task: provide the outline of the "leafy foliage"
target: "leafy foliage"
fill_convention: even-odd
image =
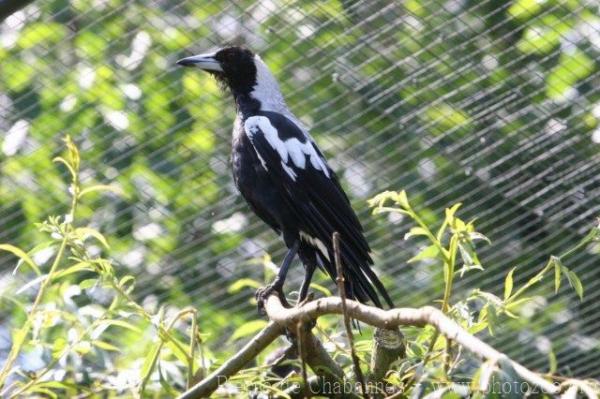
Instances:
[[[0,253],[0,361],[9,356],[12,332],[23,327],[31,303],[52,266],[66,228],[91,257],[111,261],[92,265],[63,258],[56,271],[58,287],[49,281],[44,298],[45,320],[35,319],[28,337],[49,336],[43,349],[24,339],[24,348],[17,360],[24,381],[48,364],[49,349],[70,324],[78,335],[108,308],[113,288],[100,277],[99,271],[135,278],[137,288],[128,294],[151,315],[159,315],[160,304],[170,304],[163,313],[163,325],[191,304],[197,309],[204,341],[202,370],[220,363],[246,340],[229,338],[256,317],[251,293],[271,275],[281,254],[282,244],[247,212],[231,184],[227,164],[233,108],[209,76],[173,67],[177,58],[227,42],[246,43],[261,53],[281,82],[290,107],[305,122],[341,177],[375,252],[376,265],[393,296],[412,306],[427,304],[450,287],[448,306],[472,295],[468,306],[487,307],[479,327],[498,348],[539,370],[571,376],[595,374],[600,363],[597,328],[598,278],[594,255],[600,252],[599,242],[565,255],[586,236],[597,210],[599,118],[598,10],[595,2],[546,0],[485,1],[295,1],[275,6],[269,2],[194,0],[182,2],[39,0],[6,20],[0,28],[0,124],[4,134],[0,151],[0,242],[7,242]],[[127,322],[137,329],[107,324],[98,345],[122,351],[106,354],[93,344],[84,358],[66,355],[43,379],[62,381],[69,366],[94,371],[77,382],[100,381],[97,370],[105,371],[105,388],[139,387],[139,373],[149,348],[157,348],[156,325],[130,309],[110,317]],[[365,199],[389,188],[406,188],[412,193],[410,206],[434,234],[446,219],[445,206],[460,200],[462,222],[478,217],[477,225],[496,245],[458,240],[452,284],[440,250],[422,235],[403,241],[412,219],[404,213],[390,212],[386,218],[369,218]],[[145,392],[184,387],[188,370],[165,342]],[[71,173],[64,163],[50,161],[63,151],[60,136],[69,131],[85,159],[79,170],[80,188],[75,221],[69,220]],[[179,340],[188,342],[191,322],[188,314],[172,328]],[[539,281],[535,277],[547,254],[558,254]],[[333,288],[320,278],[312,288],[327,295]],[[269,373],[259,366],[244,375],[249,378]],[[451,235],[447,230],[442,247],[449,252]],[[514,310],[501,307],[512,296]],[[40,390],[58,389],[50,380]],[[526,295],[514,295],[531,281]]]
[[[13,331],[11,351],[0,373],[0,387],[11,397],[32,395],[71,396],[83,393],[103,395],[110,391],[121,392],[129,390],[137,396],[143,396],[149,382],[157,370],[162,383],[161,357],[175,359],[171,373],[190,384],[195,374],[196,351],[201,341],[198,331],[196,309],[183,309],[168,317],[162,307],[154,315],[130,297],[135,285],[135,278],[129,274],[119,278],[111,259],[93,254],[94,244],[100,244],[103,251],[111,251],[107,239],[97,230],[89,226],[77,227],[77,209],[81,199],[87,193],[104,190],[113,191],[111,187],[99,186],[81,187],[80,182],[80,157],[78,149],[67,135],[66,141],[67,153],[65,157],[60,156],[54,159],[67,169],[71,177],[69,189],[72,198],[69,212],[63,217],[52,217],[37,226],[39,231],[47,234],[48,240],[36,248],[52,249],[52,261],[45,274],[40,273],[41,268],[31,259],[35,251],[26,252],[12,245],[2,245],[0,249],[11,252],[32,268],[38,276],[18,291],[37,290],[33,303],[28,307],[18,299],[13,299],[25,313],[26,318],[21,327]],[[155,332],[149,343],[150,351],[138,354],[143,361],[139,374],[128,381],[120,379],[113,374],[127,371],[103,368],[98,362],[104,358],[105,363],[110,357],[121,355],[123,342],[117,336],[126,332],[139,335],[147,325]],[[16,362],[21,352],[37,352],[45,365],[34,371],[25,372]],[[173,328],[185,318],[190,320],[188,344],[182,341],[180,333]],[[92,377],[75,372],[81,365],[87,363],[94,371]],[[174,391],[169,381],[167,393]],[[84,303],[75,304],[82,299]]]
[[[70,176],[71,205],[65,217],[50,217],[37,227],[48,239],[29,252],[7,244],[0,248],[20,258],[14,272],[32,276],[32,280],[19,289],[12,300],[23,311],[24,319],[12,333],[11,349],[0,373],[0,386],[6,396],[46,395],[51,397],[85,395],[95,397],[122,396],[125,392],[137,398],[156,394],[173,396],[206,375],[208,365],[203,348],[203,339],[199,332],[197,310],[189,308],[176,310],[160,306],[156,312],[149,311],[132,297],[136,279],[130,275],[120,276],[110,255],[112,249],[103,234],[91,226],[79,226],[78,207],[86,193],[114,189],[103,186],[82,186],[80,182],[81,159],[78,149],[67,135],[65,156],[56,157],[55,162],[64,165]],[[593,229],[582,242],[561,256],[552,258],[539,273],[513,293],[513,268],[506,276],[504,300],[480,290],[455,304],[451,303],[453,280],[475,270],[483,270],[476,252],[476,241],[490,241],[475,229],[474,221],[466,222],[456,215],[461,204],[446,209],[444,222],[434,231],[412,207],[405,192],[384,192],[370,201],[376,213],[395,212],[409,217],[417,224],[405,235],[405,239],[422,238],[429,243],[411,260],[416,263],[432,261],[440,264],[444,282],[442,309],[473,334],[487,328],[492,333],[503,314],[516,319],[515,311],[530,299],[522,296],[547,273],[554,272],[557,290],[563,273],[578,294],[583,295],[583,286],[575,273],[562,264],[563,259],[600,238],[600,226]],[[474,371],[470,387],[463,394],[489,397],[496,380],[514,382],[516,376],[509,363],[496,362],[474,367],[466,356],[447,339],[443,343],[437,332],[428,329],[409,328],[407,332],[407,355],[388,376],[386,389],[419,396],[454,391],[452,387]],[[287,397],[286,389],[302,384],[297,371],[281,376],[274,376],[269,363],[243,371],[226,383],[244,396],[256,390]],[[316,328],[321,339],[331,344],[332,357],[351,373],[350,352],[344,343],[339,321],[319,318]],[[231,343],[255,334],[267,325],[262,319],[239,326],[229,339]],[[360,361],[365,366],[373,344],[367,339],[361,339],[355,344]],[[43,365],[34,370],[26,370],[27,364],[18,361],[19,355],[34,354]],[[40,248],[53,250],[45,265],[37,264],[33,259]],[[574,380],[565,385],[592,392],[594,388],[586,382]],[[242,280],[230,287],[233,291],[260,284],[251,280]],[[132,334],[137,338],[138,348],[128,348],[126,336]],[[33,302],[27,306],[28,291],[35,291]],[[89,372],[78,373],[83,364]],[[26,263],[30,269],[19,268],[20,263]],[[298,369],[297,361],[291,360],[291,366]],[[457,270],[460,257],[463,267]],[[434,387],[445,384],[441,391]]]

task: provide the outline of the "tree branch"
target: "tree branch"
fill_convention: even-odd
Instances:
[[[284,326],[271,321],[264,329],[243,347],[240,351],[207,377],[182,394],[178,399],[191,399],[207,397],[218,388],[218,386],[226,382],[228,378],[235,374],[239,371],[279,336],[284,332]]]
[[[542,389],[546,394],[559,394],[562,388],[521,365],[469,333],[438,309],[430,306],[419,308],[399,308],[387,310],[361,304],[352,300],[346,300],[346,313],[352,318],[378,328],[392,330],[400,326],[411,326],[422,327],[430,324],[440,333],[480,357],[495,363],[508,363],[523,380]],[[294,327],[299,323],[309,323],[326,314],[344,314],[342,300],[338,297],[321,298],[294,308],[284,308],[277,296],[273,295],[267,299],[265,309],[271,322],[234,356],[203,380],[181,395],[179,399],[193,399],[207,397],[230,377],[240,370],[288,328],[294,331]],[[331,364],[332,360],[322,347],[316,338],[308,334],[310,344],[306,347],[309,354],[307,361],[317,375],[318,363]],[[320,362],[313,362],[316,353],[325,358]],[[336,368],[331,377],[342,375]]]
[[[556,394],[560,393],[560,388],[518,363],[510,359],[505,355],[464,330],[459,325],[436,308],[429,306],[418,308],[399,308],[386,310],[364,305],[349,299],[346,303],[347,312],[350,317],[376,327],[387,329],[402,326],[420,326],[431,325],[442,334],[468,350],[482,358],[496,362],[504,361],[509,363],[520,377],[550,394]],[[282,306],[278,298],[271,296],[267,301],[265,308],[270,319],[282,326],[288,326],[298,322],[305,322],[309,320],[314,320],[325,314],[343,314],[342,301],[336,297],[321,298],[306,304],[300,307],[287,309]]]
[[[405,355],[405,348],[404,337],[398,328],[388,329],[376,328],[373,338],[373,349],[370,364],[369,385],[375,386],[384,379],[392,363]],[[383,392],[378,392],[375,394],[380,394]]]

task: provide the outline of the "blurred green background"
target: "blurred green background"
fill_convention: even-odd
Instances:
[[[107,235],[119,268],[138,277],[134,296],[151,310],[162,304],[197,307],[209,348],[236,348],[226,338],[246,321],[259,318],[252,300],[255,288],[229,289],[239,279],[264,280],[263,255],[270,254],[275,265],[282,260],[284,246],[274,233],[250,213],[233,186],[229,168],[230,133],[234,116],[233,102],[207,74],[175,66],[177,58],[229,44],[245,44],[260,54],[278,78],[290,107],[308,126],[352,199],[374,251],[376,267],[398,306],[420,306],[439,299],[443,282],[432,264],[406,265],[420,247],[403,239],[407,226],[405,219],[371,215],[365,200],[381,191],[407,189],[413,204],[435,224],[446,206],[462,201],[464,218],[478,218],[478,230],[489,236],[493,244],[480,249],[485,272],[465,275],[454,289],[457,297],[475,285],[501,296],[505,274],[515,265],[519,282],[532,275],[551,254],[557,254],[580,240],[600,214],[600,15],[598,2],[578,0],[320,1],[263,1],[37,0],[6,19],[0,26],[0,240],[31,249],[42,237],[32,224],[68,212],[67,174],[51,160],[64,149],[60,138],[69,133],[82,150],[83,181],[117,185],[128,195],[98,194],[79,209],[79,216]],[[600,378],[600,316],[598,312],[600,269],[589,248],[571,259],[569,266],[579,274],[587,290],[582,304],[567,286],[554,295],[550,280],[540,292],[540,297],[522,310],[523,321],[504,323],[490,340],[517,360],[544,372],[551,348],[556,353],[560,373]],[[0,361],[6,356],[15,308],[11,301],[0,301]],[[26,275],[13,275],[14,257],[0,255],[0,294],[25,282]],[[298,288],[304,270],[297,264],[287,283],[288,292]],[[53,254],[40,250],[34,257],[41,265]]]

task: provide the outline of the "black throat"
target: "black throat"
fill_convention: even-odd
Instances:
[[[251,97],[249,93],[236,93],[232,91],[236,106],[238,111],[242,116],[244,120],[251,116],[257,115],[261,108],[261,102],[255,98]]]

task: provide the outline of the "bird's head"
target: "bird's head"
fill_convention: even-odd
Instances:
[[[214,52],[187,57],[177,61],[178,65],[189,67],[197,67],[210,73],[227,86],[234,92],[250,92],[256,84],[257,72],[255,61],[256,55],[251,51],[242,47],[227,47]]]
[[[234,96],[247,95],[260,102],[266,108],[276,108],[285,104],[276,81],[266,65],[259,56],[246,48],[234,46],[220,49],[215,52],[187,57],[177,61],[178,65],[189,67],[197,67],[210,73],[231,90]]]

